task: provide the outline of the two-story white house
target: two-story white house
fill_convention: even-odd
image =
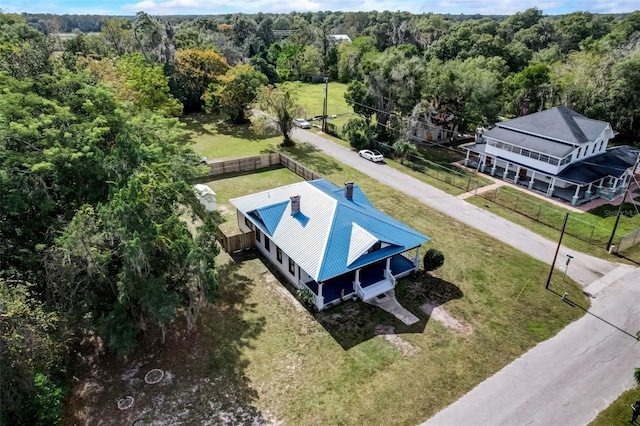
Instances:
[[[608,147],[608,141],[616,135],[609,123],[588,118],[564,106],[560,106],[499,123],[493,128],[477,138],[476,143],[465,147],[467,151],[465,165],[474,166],[481,172],[490,174],[544,193],[549,197],[555,196],[576,205],[596,197],[611,199],[621,196],[633,175],[639,151],[629,146]]]
[[[256,247],[297,289],[308,289],[312,294],[319,311],[352,296],[367,301],[394,288],[398,279],[420,269],[420,245],[431,240],[417,231],[376,209],[357,185],[347,182],[343,189],[321,179],[285,186],[229,200],[237,210],[238,225],[243,232],[255,232]]]

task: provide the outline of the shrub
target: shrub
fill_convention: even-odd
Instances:
[[[374,128],[368,125],[367,124],[364,119],[359,118],[355,118],[348,121],[342,128],[342,138],[349,141],[350,145],[357,150],[365,149],[374,147],[376,134]]]
[[[423,263],[425,272],[433,271],[441,267],[444,263],[444,257],[443,253],[436,249],[429,249],[425,254],[423,259]]]
[[[298,297],[305,305],[310,306],[314,306],[314,299],[313,294],[310,290],[305,288],[306,289],[298,289],[297,291],[297,295]]]

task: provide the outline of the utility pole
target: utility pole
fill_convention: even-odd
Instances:
[[[614,224],[613,230],[607,245],[607,250],[611,253],[611,247],[619,222],[622,208],[626,200],[627,195],[629,191],[631,183],[631,177],[634,177],[637,169],[640,162],[640,152],[637,158],[632,170],[632,175],[629,179],[627,183],[622,201],[619,206],[617,211],[616,220]]]
[[[329,82],[328,76],[324,78],[325,85],[324,92],[325,92],[325,96],[323,106],[323,115],[322,130],[325,134],[327,131],[327,110],[328,88],[328,80]]]
[[[553,272],[554,268],[561,244],[565,230],[567,222],[569,217],[569,213],[566,213],[565,217],[561,231],[560,237],[558,243],[553,260],[551,264],[549,275],[547,279],[545,289],[548,289],[549,287]]]

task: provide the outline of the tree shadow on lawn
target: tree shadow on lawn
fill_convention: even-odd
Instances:
[[[455,285],[443,279],[417,274],[400,280],[395,290],[397,300],[407,310],[419,318],[418,323],[407,325],[389,313],[379,308],[359,300],[346,302],[313,315],[318,321],[345,350],[349,349],[380,334],[386,328],[375,327],[383,325],[392,327],[393,334],[416,333],[423,333],[431,317],[431,311],[423,311],[422,306],[427,303],[436,307],[444,304],[451,300],[462,298],[464,293]]]
[[[250,128],[250,122],[239,124],[235,124],[228,121],[222,116],[217,114],[193,113],[184,116],[181,120],[186,126],[186,130],[194,136],[210,135],[208,136],[224,135],[239,139],[250,141],[257,141],[274,137],[276,134],[267,133],[263,134],[258,134]],[[207,128],[206,126],[210,126],[213,130]]]
[[[164,344],[159,330],[148,330],[140,340],[138,348],[133,354],[123,359],[111,353],[102,353],[90,360],[95,345],[87,345],[83,348],[85,361],[72,374],[82,379],[73,383],[67,405],[67,424],[99,424],[108,419],[109,424],[131,424],[140,418],[146,424],[202,424],[209,421],[218,424],[269,424],[274,420],[267,418],[254,406],[258,396],[245,373],[248,363],[242,356],[243,348],[251,346],[252,342],[263,330],[264,318],[251,315],[255,310],[255,304],[247,301],[253,281],[240,271],[241,264],[237,262],[219,266],[217,271],[221,292],[214,303],[201,311],[196,326],[188,333],[183,315],[179,315],[174,324],[168,327]],[[144,382],[145,373],[156,367],[166,373],[158,384],[148,384]],[[118,411],[117,401],[127,395],[134,397],[133,407]]]
[[[274,276],[309,312],[345,351],[380,334],[380,328],[376,329],[378,325],[391,326],[394,334],[407,333],[423,333],[430,318],[430,312],[426,312],[420,308],[427,302],[437,307],[449,301],[463,297],[462,291],[455,285],[439,278],[419,274],[400,280],[396,288],[396,297],[401,305],[419,318],[418,322],[408,326],[391,314],[375,306],[363,302],[359,299],[346,301],[320,312],[314,307],[306,305],[298,296],[297,290],[269,260],[257,253],[264,265]]]
[[[317,173],[324,175],[335,172],[339,172],[343,171],[343,168],[339,162],[323,154],[322,151],[311,145],[298,142],[292,147],[281,148],[280,151],[285,155],[302,164],[306,167]],[[263,151],[262,153],[276,152],[275,148],[271,144],[268,149]]]

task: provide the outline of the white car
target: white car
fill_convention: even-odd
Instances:
[[[311,127],[310,123],[304,119],[302,118],[298,118],[294,120],[294,125],[303,129],[310,129]]]
[[[370,150],[366,149],[364,150],[360,150],[359,153],[360,157],[364,158],[370,161],[377,162],[381,162],[385,161],[383,155],[379,152],[375,150]]]

